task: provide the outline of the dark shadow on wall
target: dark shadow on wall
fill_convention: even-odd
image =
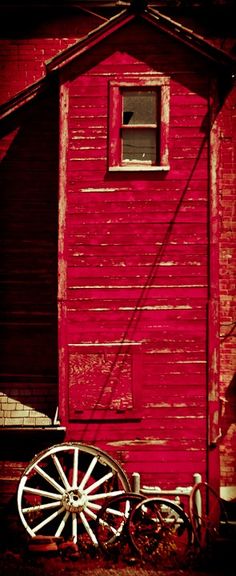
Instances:
[[[221,430],[221,440],[226,435],[231,425],[232,424],[236,423],[236,374],[235,372],[226,390],[224,399],[222,399],[222,404],[220,424]]]
[[[1,200],[0,221],[0,367],[0,390],[9,397],[19,401],[24,405],[53,417],[57,403],[57,229],[58,159],[58,98],[57,89],[53,86],[0,126],[0,150],[2,158],[0,165],[0,196]]]

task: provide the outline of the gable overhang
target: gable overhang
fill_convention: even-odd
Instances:
[[[0,106],[0,121],[6,118],[27,104],[34,99],[38,95],[44,91],[48,82],[46,77],[43,78],[27,87],[18,93],[16,95]]]
[[[67,48],[51,59],[45,62],[46,73],[44,77],[24,89],[6,102],[0,106],[0,120],[4,119],[17,111],[34,99],[41,92],[43,92],[55,76],[61,71],[78,58],[82,57],[92,49],[96,48],[102,41],[107,39],[113,34],[134,21],[143,21],[150,24],[160,31],[179,41],[179,42],[205,57],[207,62],[213,62],[226,72],[227,78],[234,78],[236,70],[236,59],[230,54],[215,46],[201,36],[166,16],[157,10],[147,6],[141,13],[133,11],[129,8],[124,10],[99,26],[72,45]]]
[[[154,9],[150,8],[143,13],[144,19],[157,27],[161,31],[178,40],[183,44],[191,48],[195,51],[200,53],[209,60],[213,61],[217,64],[235,69],[236,61],[231,55],[208,41],[202,36],[197,34],[190,29],[173,20],[169,17]]]
[[[169,17],[164,15],[157,10],[147,6],[141,13],[137,13],[129,9],[125,9],[120,13],[102,24],[80,40],[45,63],[46,69],[48,73],[58,71],[62,69],[109,37],[133,21],[146,21],[160,31],[179,41],[181,44],[186,45],[194,51],[199,53],[209,61],[215,62],[218,66],[222,66],[235,71],[236,59],[228,53],[212,44],[203,37],[188,29]]]
[[[102,24],[94,30],[90,32],[84,37],[77,42],[54,57],[45,63],[47,72],[57,71],[63,68],[99,44],[113,34],[135,19],[135,15],[127,10],[123,10],[119,15],[114,17]]]

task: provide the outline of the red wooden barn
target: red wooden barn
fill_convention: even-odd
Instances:
[[[1,207],[2,316],[1,351],[2,457],[1,476],[4,503],[9,499],[11,480],[18,480],[20,473],[38,450],[62,442],[77,441],[106,450],[122,467],[130,479],[134,471],[141,473],[141,483],[169,488],[191,485],[196,471],[216,486],[229,487],[231,497],[236,483],[234,453],[236,428],[227,426],[222,446],[218,446],[220,401],[235,371],[233,298],[235,294],[233,260],[235,224],[234,197],[235,165],[232,160],[235,149],[235,91],[232,86],[235,61],[231,47],[223,50],[220,43],[195,32],[167,13],[158,11],[155,1],[140,10],[138,1],[106,12],[99,3],[81,3],[75,17],[68,12],[68,19],[52,12],[46,22],[39,19],[20,35],[15,32],[12,41],[2,29],[2,54],[7,66],[1,97]]]

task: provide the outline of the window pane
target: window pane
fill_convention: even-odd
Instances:
[[[123,151],[123,161],[134,161],[154,163],[156,162],[156,129],[137,129],[133,130],[127,129],[122,129]]]
[[[157,116],[157,94],[155,90],[149,91],[138,91],[125,90],[123,93],[123,124],[156,124]]]

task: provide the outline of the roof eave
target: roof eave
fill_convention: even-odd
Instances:
[[[120,13],[102,24],[79,40],[74,44],[53,58],[45,62],[46,69],[48,73],[59,70],[63,67],[72,62],[76,58],[92,48],[131,21],[135,18],[135,14],[125,9]]]
[[[0,119],[2,120],[6,118],[15,112],[20,108],[28,103],[36,97],[40,93],[46,88],[47,82],[47,78],[43,76],[43,78],[19,92],[14,97],[10,99],[5,103],[0,106]]]
[[[49,78],[54,75],[53,73],[60,70],[76,58],[82,55],[105,39],[128,23],[137,18],[137,14],[130,9],[126,9],[121,12],[102,24],[85,36],[53,58],[45,62],[46,70],[47,74],[43,78],[26,88],[2,105],[0,107],[0,119],[4,119],[35,98],[47,86]],[[204,38],[191,30],[183,26],[157,10],[147,6],[138,16],[153,25],[160,30],[177,39],[203,55],[220,66],[223,66],[233,78],[236,71],[236,59],[225,51],[213,45]]]
[[[190,29],[185,27],[157,10],[149,6],[137,14],[138,16],[155,26],[160,30],[180,41],[209,59],[221,65],[230,67],[235,66],[236,59],[226,52],[212,44],[203,37],[197,34]],[[131,21],[138,17],[134,10],[124,9],[121,12],[102,24],[62,52],[45,63],[47,72],[59,70],[90,49],[94,47],[100,42],[105,39]]]
[[[236,59],[228,53],[209,42],[203,36],[199,35],[192,30],[182,25],[155,9],[149,7],[143,14],[143,18],[147,21],[157,26],[161,30],[166,33],[179,40],[186,45],[190,47],[204,56],[213,61],[224,66],[235,67]]]

